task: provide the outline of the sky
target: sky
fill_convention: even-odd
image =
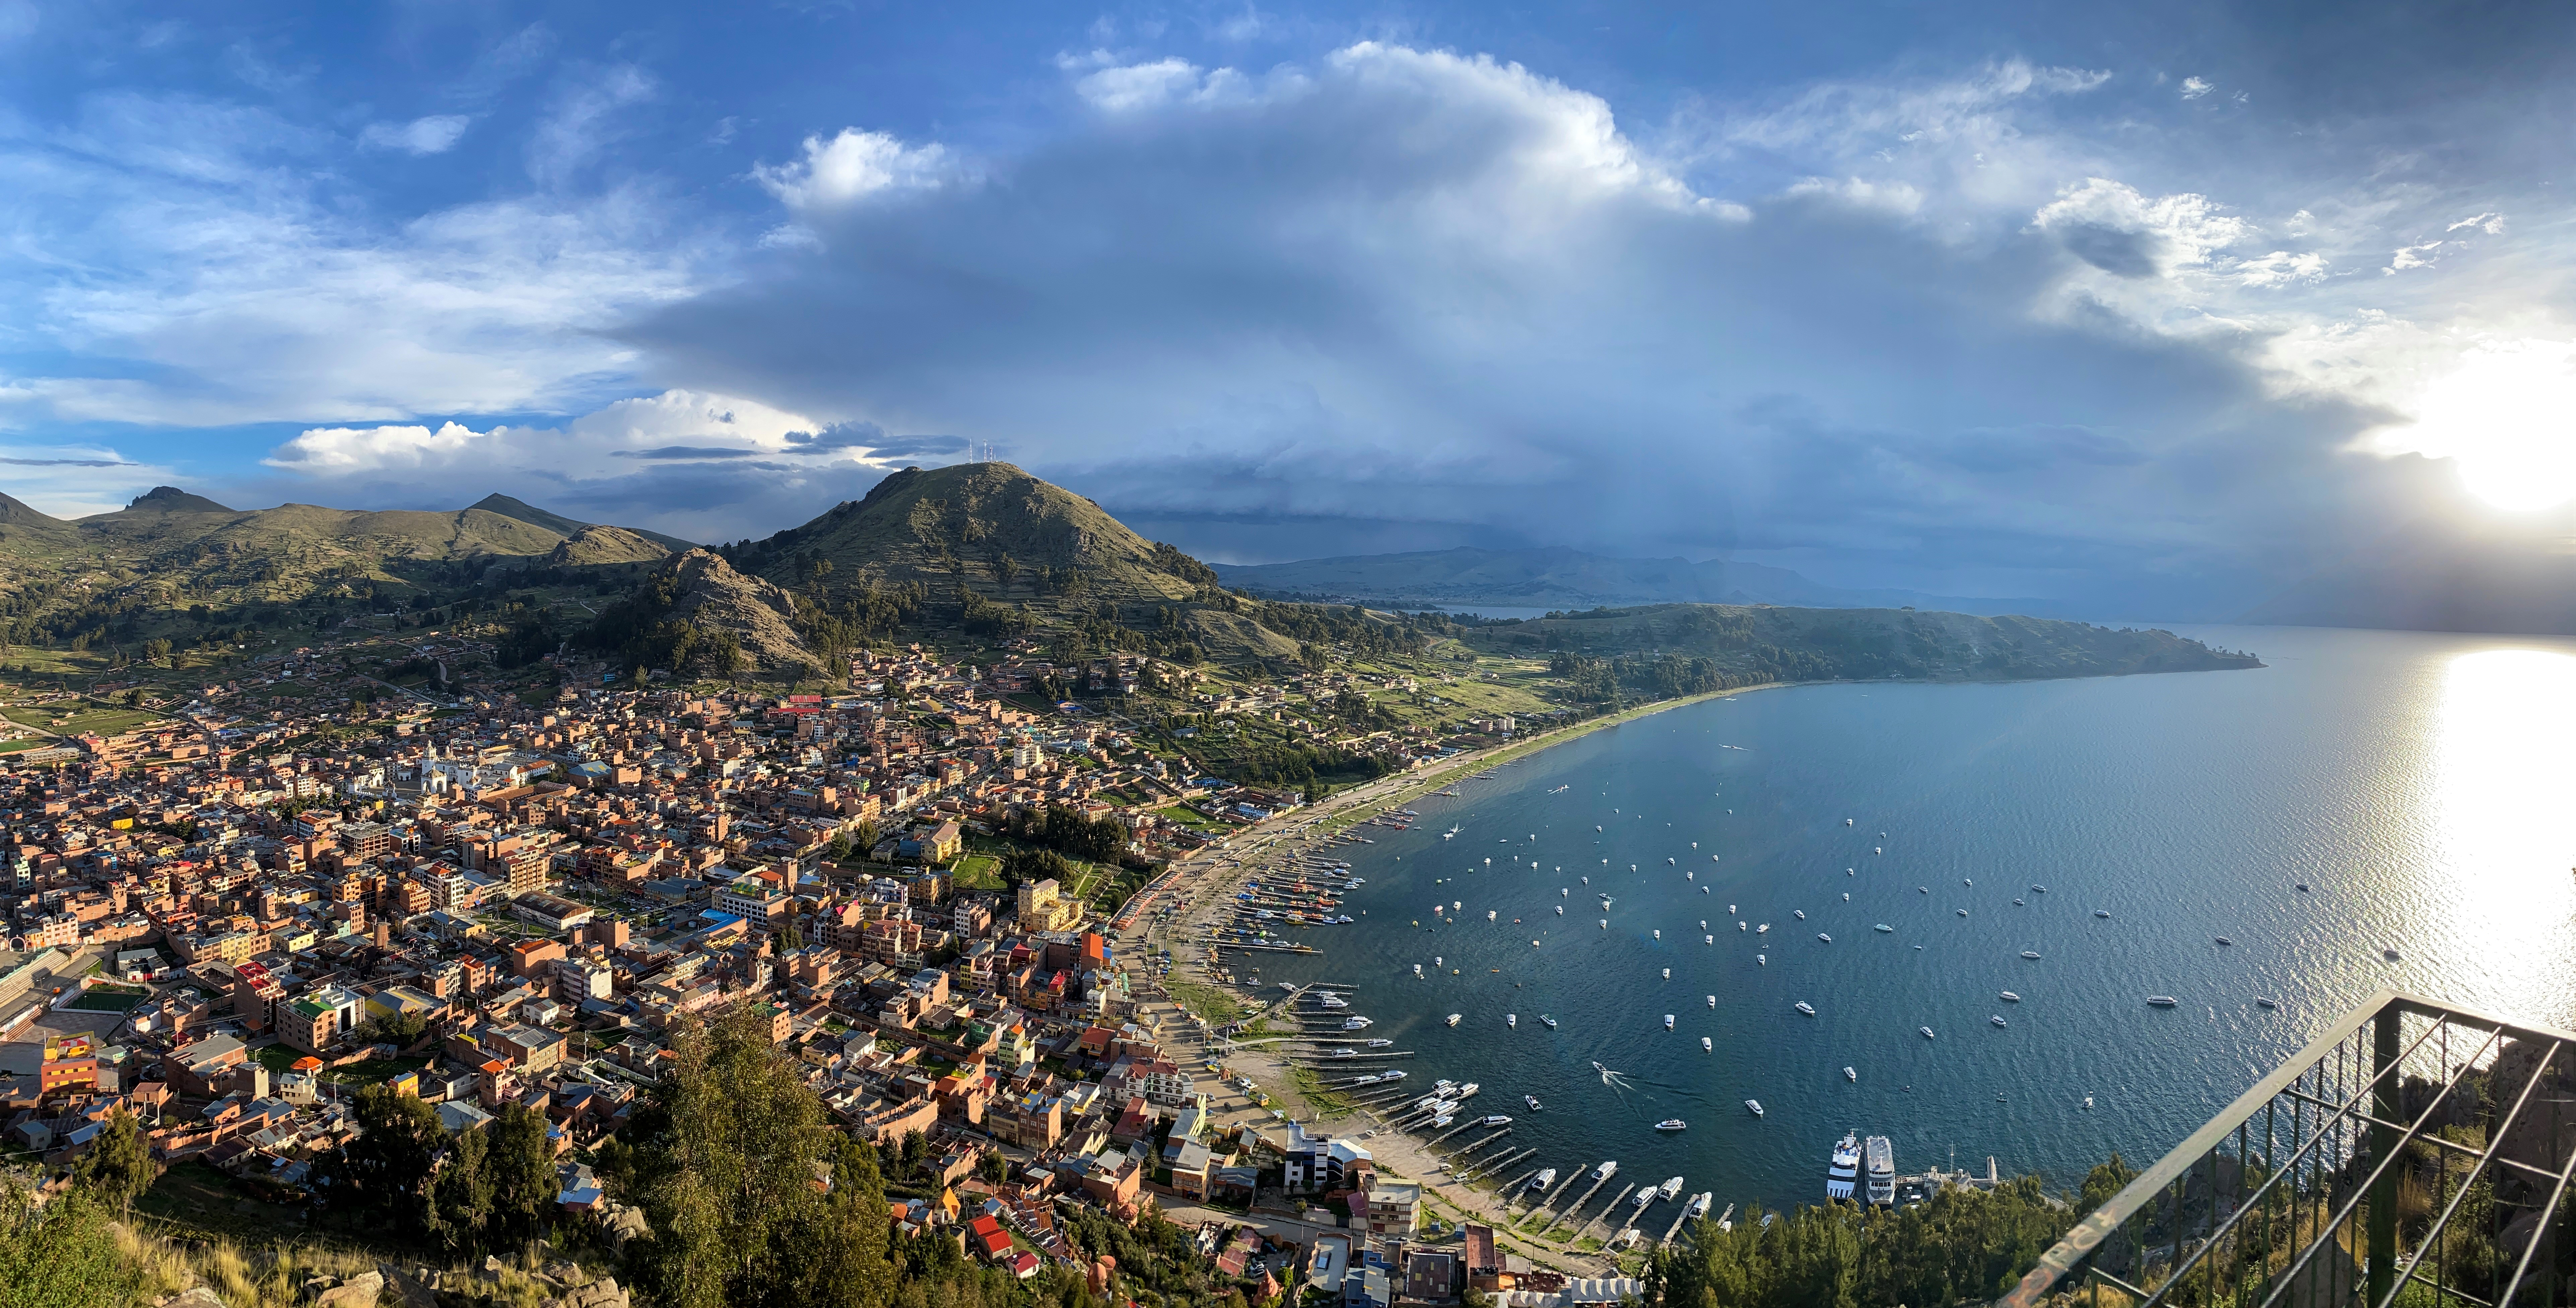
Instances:
[[[1318,4],[892,6],[862,3],[167,5],[0,0],[0,489],[59,517],[110,511],[165,482],[238,505],[458,508],[497,490],[570,515],[725,541],[795,526],[903,465],[1005,457],[1210,560],[1248,562],[1479,544],[1769,562],[1837,584],[2063,599],[2141,616],[2220,617],[2398,530],[2563,535],[2576,480],[2569,126],[2576,111],[2576,6],[2376,3]]]

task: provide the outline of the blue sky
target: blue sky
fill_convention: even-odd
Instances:
[[[1461,544],[1545,544],[1774,562],[1842,583],[2079,599],[2152,615],[2224,612],[2405,521],[2531,531],[2571,495],[2568,148],[2576,11],[2567,6],[1898,4],[1117,6],[611,5],[151,6],[0,0],[0,489],[63,516],[106,510],[163,481],[239,503],[454,508],[496,489],[573,514],[723,540],[795,524],[907,462],[952,462],[986,446],[1209,558],[1247,561]]]

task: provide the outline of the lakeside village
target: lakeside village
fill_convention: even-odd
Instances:
[[[331,650],[284,654],[116,733],[59,737],[0,756],[0,850],[8,951],[0,956],[0,1150],[51,1188],[125,1111],[173,1176],[221,1174],[212,1202],[292,1223],[310,1201],[316,1162],[356,1132],[349,1097],[371,1083],[420,1097],[450,1134],[480,1129],[506,1103],[542,1113],[559,1169],[558,1213],[614,1246],[643,1225],[588,1165],[673,1058],[668,1034],[686,1015],[752,1005],[845,1130],[922,1164],[927,1181],[893,1213],[905,1236],[944,1239],[1025,1279],[1052,1260],[1075,1267],[1106,1295],[1115,1269],[1085,1260],[1057,1231],[1068,1204],[1133,1222],[1151,1206],[1194,1216],[1197,1248],[1258,1303],[1294,1288],[1363,1306],[1455,1302],[1474,1290],[1519,1292],[1521,1304],[1616,1301],[1634,1283],[1587,1282],[1521,1265],[1477,1225],[1427,1242],[1422,1186],[1381,1176],[1363,1147],[1303,1132],[1273,1108],[1219,1124],[1229,1068],[1205,1060],[1208,1033],[1164,994],[1170,957],[1122,957],[1113,941],[1143,915],[1177,910],[1176,861],[1301,804],[1299,793],[1232,785],[1155,756],[1116,714],[1032,711],[1022,691],[1072,671],[1111,693],[1140,667],[947,666],[917,651],[856,657],[853,696],[757,695],[738,690],[562,689],[550,698],[388,703]],[[1444,756],[1472,742],[1379,732],[1393,769]]]

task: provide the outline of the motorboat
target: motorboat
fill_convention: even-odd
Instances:
[[[1461,1100],[1473,1097],[1480,1093],[1481,1087],[1479,1083],[1468,1082],[1456,1088],[1456,1097]]]
[[[1656,1124],[1654,1129],[1666,1132],[1676,1132],[1686,1129],[1686,1123],[1681,1119],[1673,1118],[1664,1120]]]
[[[1380,1074],[1379,1080],[1387,1082],[1396,1081],[1406,1078],[1409,1074],[1405,1069],[1393,1069]]]
[[[1802,910],[1793,910],[1793,916],[1798,920],[1805,920],[1806,916]]]
[[[1670,980],[1670,967],[1661,969],[1661,979],[1668,981]]]
[[[1999,996],[2003,1001],[2019,1003],[2021,997],[2016,993],[2008,990],[2000,992]]]
[[[1893,927],[1884,923],[1874,924],[1873,930],[1879,933],[1893,933]]]
[[[1856,1083],[1856,1071],[1852,1066],[1846,1065],[1842,1070],[1848,1082]]]
[[[2026,960],[2039,960],[2042,956],[2036,951],[2025,950],[2021,952],[2021,957]]]
[[[1704,1052],[1713,1052],[1713,1042],[1710,1037],[1702,1036],[1701,1042]]]
[[[1678,1197],[1684,1180],[1682,1176],[1677,1175],[1669,1178],[1656,1188],[1663,1200],[1670,1201]]]
[[[1712,994],[1705,996],[1707,1006],[1713,1010],[1716,1006],[1716,997]]]
[[[1932,1039],[1936,1038],[1935,1033],[1932,1028],[1926,1026],[1922,1026],[1918,1028],[1921,1035],[1927,1039]]]
[[[1713,1192],[1701,1192],[1692,1198],[1686,1210],[1686,1216],[1693,1219],[1704,1218],[1713,1204]]]
[[[2178,1000],[2170,996],[2155,995],[2147,998],[2146,1003],[2151,1006],[2168,1008],[2178,1006]]]
[[[1487,1128],[1495,1128],[1511,1124],[1513,1119],[1509,1115],[1495,1114],[1480,1119],[1477,1125]]]
[[[1444,1020],[1444,1025],[1453,1028],[1459,1025],[1462,1020],[1462,1015],[1457,1013],[1453,1013],[1446,1016]]]
[[[1999,1028],[2003,1028],[2008,1025],[2005,1019],[1999,1015],[1990,1016],[1990,1024]]]
[[[1830,1153],[1826,1195],[1829,1200],[1854,1198],[1858,1185],[1858,1173],[1861,1157],[1861,1144],[1855,1132],[1849,1132],[1835,1145]]]
[[[1832,943],[1832,938],[1829,934],[1820,932],[1817,937],[1821,943]]]
[[[1591,1178],[1596,1183],[1605,1182],[1615,1175],[1618,1169],[1618,1163],[1614,1160],[1607,1160],[1600,1164],[1593,1172]]]
[[[1748,1099],[1743,1102],[1754,1117],[1761,1118],[1764,1114],[1764,1109],[1757,1099]]]
[[[1516,1029],[1517,1023],[1517,1018],[1516,1014],[1506,1014],[1506,1027]]]
[[[1380,1039],[1371,1039],[1365,1042],[1366,1047],[1374,1049],[1391,1046],[1394,1042],[1390,1039],[1378,1038]]]
[[[2109,919],[2112,915],[2107,910],[2101,909],[2097,909],[2093,911],[2093,916],[2100,919]]]
[[[2033,893],[2046,893],[2047,889],[2044,885],[2033,884],[2030,888]]]
[[[2215,938],[2216,943],[2221,946],[2232,946],[2233,942],[2231,938],[2223,936],[2219,936]]]
[[[2269,1009],[2275,1009],[2279,1006],[2276,1000],[2266,997],[2257,997],[2254,1001],[2258,1007]]]
[[[1365,1016],[1355,1015],[1344,1018],[1343,1030],[1361,1030],[1373,1024],[1373,1019]]]
[[[1667,1031],[1673,1030],[1675,1025],[1675,1015],[1667,1013],[1663,1017],[1663,1025]]]
[[[1767,955],[1763,954],[1757,953],[1756,958],[1758,965],[1767,965]]]
[[[1553,1187],[1558,1176],[1557,1168],[1543,1168],[1531,1177],[1524,1188],[1529,1191],[1542,1191]]]
[[[1525,1095],[1525,1104],[1530,1111],[1534,1113],[1542,1110],[1541,1102],[1533,1095]]]
[[[1455,1118],[1450,1115],[1444,1114],[1433,1118],[1430,1124],[1431,1129],[1441,1129],[1450,1126]]]
[[[1812,1004],[1805,1001],[1798,1001],[1793,1006],[1795,1010],[1806,1016],[1812,1017],[1816,1016],[1816,1011]]]
[[[1541,1015],[1540,1022],[1550,1030],[1554,1030],[1558,1028],[1558,1021],[1551,1016],[1547,1015]]]
[[[1962,908],[1956,911],[1957,915],[1963,918],[1967,917],[1968,913],[1966,909]]]

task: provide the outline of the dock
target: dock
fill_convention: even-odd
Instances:
[[[1586,1220],[1568,1237],[1569,1241],[1581,1239],[1592,1227],[1615,1211],[1619,1204],[1627,1199],[1637,1187],[1632,1183],[1621,1189],[1614,1198],[1601,1212]],[[1583,1206],[1578,1203],[1576,1212]]]

